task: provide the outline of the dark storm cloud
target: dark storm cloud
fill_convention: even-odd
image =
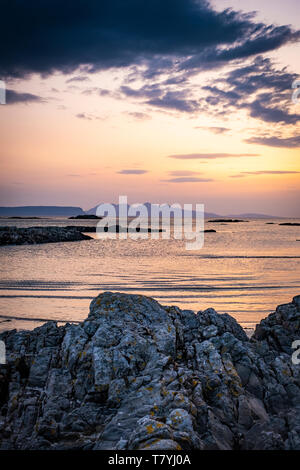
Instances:
[[[256,30],[254,28],[250,35],[249,39],[243,38],[242,42],[236,46],[224,49],[222,48],[211,48],[196,55],[182,63],[180,67],[181,69],[190,70],[193,68],[205,70],[217,68],[233,60],[250,57],[255,55],[264,53],[278,48],[291,41],[295,41],[299,39],[299,32],[292,33],[288,26],[273,27],[273,26],[262,26]]]
[[[42,2],[38,0],[4,0],[1,5],[1,17],[6,19],[1,24],[0,37],[2,48],[0,59],[0,77],[22,77],[35,72],[45,75],[57,70],[67,73],[74,71],[80,66],[86,71],[90,71],[141,64],[148,64],[147,70],[148,78],[177,64],[184,70],[198,69],[210,69],[233,60],[244,58],[276,49],[286,43],[296,40],[298,33],[294,32],[287,26],[274,27],[255,22],[252,16],[235,12],[228,9],[221,12],[214,11],[207,0],[153,0],[146,2],[139,0],[79,0],[75,1],[46,0]]]
[[[118,174],[129,175],[142,175],[148,172],[147,170],[129,169],[124,169],[117,172]]]
[[[285,138],[274,136],[268,137],[270,136],[265,136],[267,137],[252,137],[248,139],[245,140],[246,143],[253,144],[263,145],[272,147],[285,148],[299,148],[300,146],[300,136],[296,136],[287,138]]]
[[[39,96],[29,93],[23,93],[17,92],[13,90],[8,89],[7,91],[6,89],[6,103],[7,105],[11,105],[21,103],[27,104],[28,103],[35,103],[44,102],[45,100]]]

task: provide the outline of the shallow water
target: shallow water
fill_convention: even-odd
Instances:
[[[245,327],[251,328],[280,304],[288,302],[296,295],[300,294],[300,241],[300,227],[279,226],[280,220],[273,220],[274,225],[268,225],[269,220],[252,220],[248,223],[228,224],[224,225],[207,223],[205,228],[215,228],[218,232],[205,234],[205,245],[200,251],[185,251],[185,241],[171,240],[107,240],[95,239],[86,241],[35,245],[0,247],[1,268],[0,295],[0,330],[15,328],[31,329],[49,318],[61,322],[82,320],[87,317],[90,300],[104,290],[143,294],[153,297],[164,305],[177,305],[182,308],[197,311],[213,306],[220,314],[226,312],[232,315]],[[58,219],[36,220],[0,219],[0,225],[34,226],[41,225],[95,225],[95,221]]]

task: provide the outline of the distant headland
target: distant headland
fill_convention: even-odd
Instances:
[[[8,207],[0,206],[0,217],[4,218],[15,217],[25,218],[48,217],[63,217],[83,219],[86,218],[97,218],[92,216],[96,216],[97,206],[85,211],[81,207],[75,206],[52,206],[22,206]],[[237,219],[254,218],[277,218],[284,219],[285,217],[257,213],[229,214],[222,215],[210,212],[205,212],[205,218],[216,219],[232,218]],[[119,204],[112,204],[115,208],[117,217],[119,213]],[[143,204],[149,209],[151,205],[149,202]],[[191,211],[191,216],[195,216],[195,211]]]
[[[81,207],[71,206],[18,206],[16,207],[0,207],[0,216],[3,217],[40,217],[69,217],[74,216],[85,215],[85,213]]]

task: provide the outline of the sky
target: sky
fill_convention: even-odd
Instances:
[[[6,105],[0,105],[1,173],[0,205],[75,205],[87,210],[102,202],[117,202],[119,195],[127,195],[130,203],[204,203],[206,211],[222,214],[254,212],[300,218],[300,98],[294,102],[292,85],[300,76],[300,2],[296,0],[163,0],[152,0],[146,3],[139,0],[91,0],[65,1],[11,0],[3,2],[2,13],[5,20],[1,30],[0,78],[6,85]]]

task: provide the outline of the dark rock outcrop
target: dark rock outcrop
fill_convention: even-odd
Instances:
[[[8,207],[4,207],[0,206],[0,216],[3,217],[19,216],[22,217],[64,217],[75,216],[80,214],[84,214],[83,210],[79,207],[69,206],[28,206]]]
[[[163,232],[164,230],[160,228],[154,229],[150,228],[152,227],[146,228],[140,227],[138,226],[134,228],[123,226],[122,226],[118,224],[116,225],[100,227],[98,229],[99,233],[103,232],[120,233],[140,233]]]
[[[85,215],[80,215],[69,217],[69,219],[80,219],[78,220],[84,219],[101,220],[102,218],[103,217],[99,217],[95,215],[89,214],[83,214]]]
[[[237,219],[212,219],[214,220],[209,220],[208,223],[243,223],[248,222],[248,221]]]
[[[291,362],[291,344],[300,334],[300,296],[295,298],[292,303],[280,307],[259,325],[251,341],[235,320],[227,314],[218,315],[212,308],[198,313],[173,307],[163,307],[150,297],[105,292],[92,301],[88,318],[79,325],[69,324],[59,327],[52,321],[32,331],[10,331],[3,333],[0,337],[6,344],[7,364],[0,366],[0,449],[172,449],[300,449],[300,366]]]
[[[58,227],[56,226],[40,227],[18,228],[14,226],[12,227],[7,226],[5,227],[0,227],[0,245],[15,245],[34,244],[43,243],[64,242],[86,240],[92,238],[82,233],[85,228],[92,232],[94,228],[82,227]]]
[[[300,226],[300,223],[295,223],[287,222],[285,223],[281,223],[278,225],[283,226]]]

